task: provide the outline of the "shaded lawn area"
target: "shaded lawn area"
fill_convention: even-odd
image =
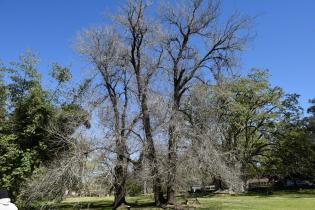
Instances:
[[[275,192],[271,195],[254,194],[236,195],[207,195],[198,197],[199,203],[201,204],[194,208],[183,208],[186,209],[198,209],[221,210],[315,210],[315,190],[304,190],[302,191],[293,192],[287,191],[279,192]],[[76,209],[110,210],[113,199],[113,197],[103,197],[99,198],[95,197],[82,197],[80,198],[69,198],[59,204],[50,205],[47,209],[65,210]],[[158,208],[154,208],[152,204],[152,196],[148,195],[142,195],[135,197],[128,197],[127,201],[134,207],[130,209],[160,209]],[[178,196],[178,204],[184,201],[183,196]],[[187,200],[194,200],[194,198],[190,198]]]

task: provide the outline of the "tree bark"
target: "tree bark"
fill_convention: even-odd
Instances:
[[[114,169],[115,173],[114,194],[114,198],[113,209],[119,208],[118,207],[122,204],[126,204],[125,195],[125,178],[124,167],[120,164],[114,167],[116,168]]]
[[[176,151],[177,149],[176,142],[177,142],[176,138],[176,134],[174,133],[176,128],[174,124],[174,117],[171,117],[171,123],[169,127],[169,133],[168,152],[168,171],[167,190],[167,203],[170,204],[175,204],[176,202],[176,192],[175,188],[176,178],[176,165],[177,155]]]
[[[126,123],[126,113],[128,106],[128,99],[127,86],[128,84],[124,82],[124,95],[125,99],[122,113],[119,109],[119,96],[116,91],[115,86],[111,80],[109,71],[106,65],[103,69],[102,66],[98,66],[103,77],[108,94],[113,108],[114,121],[115,139],[116,137],[115,144],[116,148],[115,150],[117,157],[117,163],[114,169],[114,196],[113,209],[115,209],[125,202],[126,205],[125,194],[126,194],[125,189],[125,185],[127,177],[128,158],[127,149],[126,135],[125,131]]]
[[[177,145],[178,137],[176,131],[177,116],[180,110],[180,103],[181,97],[180,90],[181,92],[180,85],[181,80],[177,76],[176,65],[174,68],[174,86],[173,99],[172,114],[170,120],[169,131],[168,152],[168,169],[167,190],[167,203],[172,205],[176,203],[176,185],[177,179],[176,181],[177,167],[176,169],[177,161]]]
[[[127,149],[126,146],[126,142],[124,138],[119,138],[116,140],[117,152],[117,163],[114,169],[114,196],[113,209],[119,208],[118,207],[122,204],[126,204],[125,196],[126,194],[125,185],[127,177],[127,168],[128,162],[126,154]]]
[[[154,193],[155,205],[162,206],[165,202],[163,195],[161,181],[159,171],[158,162],[156,156],[156,152],[152,132],[151,122],[147,99],[150,76],[146,70],[142,69],[142,50],[145,37],[147,30],[146,26],[141,24],[143,20],[144,8],[142,0],[136,7],[137,9],[136,13],[132,8],[128,15],[129,27],[132,37],[131,49],[130,54],[130,61],[134,71],[136,79],[138,95],[138,98],[140,102],[140,107],[142,118],[143,125],[146,141],[147,150],[146,154],[149,161],[151,177],[153,178],[153,189]],[[159,65],[153,69],[155,71]]]
[[[147,104],[147,100],[145,90],[142,94],[141,101],[141,107],[143,120],[143,124],[146,138],[147,142],[147,155],[151,169],[151,175],[153,178],[153,186],[155,205],[158,206],[162,206],[165,202],[163,195],[161,181],[159,174],[158,163],[157,161],[155,147],[152,135],[152,131],[151,126],[149,113]],[[140,92],[144,91],[142,90],[144,89],[140,88]]]

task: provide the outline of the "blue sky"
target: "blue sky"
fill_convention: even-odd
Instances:
[[[241,61],[243,72],[253,67],[269,69],[271,74],[271,81],[273,85],[278,85],[290,93],[296,92],[301,95],[301,105],[305,108],[309,105],[307,101],[315,96],[315,1],[311,0],[222,0],[222,13],[228,15],[236,11],[252,16],[257,16],[252,27],[252,32],[256,34],[256,38],[248,43],[246,52],[243,53]],[[106,19],[103,14],[115,11],[118,5],[123,3],[123,0],[0,0],[0,58],[4,61],[15,60],[19,54],[29,47],[41,57],[41,71],[46,74],[49,62],[56,61],[66,65],[70,65],[78,75],[81,69],[86,67],[72,47],[77,33],[83,28],[104,23]]]

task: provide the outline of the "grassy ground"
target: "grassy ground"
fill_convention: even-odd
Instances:
[[[197,198],[200,203],[199,205],[192,204],[195,207],[183,208],[185,206],[179,206],[183,209],[198,209],[221,210],[315,210],[315,190],[302,190],[304,191],[292,192],[276,192],[271,195],[248,194],[246,195],[213,195],[201,196]],[[93,198],[89,197],[82,198],[69,198],[60,204],[56,204],[46,209],[64,210],[77,209],[107,210],[111,209],[112,197]],[[136,197],[130,197],[126,200],[135,208],[131,209],[159,209],[152,206],[152,196],[138,196]],[[178,203],[184,202],[182,196],[178,198]],[[193,204],[194,198],[189,198],[189,199]]]

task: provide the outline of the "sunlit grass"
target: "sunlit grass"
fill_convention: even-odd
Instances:
[[[198,197],[200,204],[197,209],[222,210],[315,210],[315,192],[312,190],[302,190],[304,191],[290,192],[286,191],[280,192],[276,192],[271,195],[250,194],[244,195],[210,195]],[[50,206],[50,209],[64,210],[77,209],[87,209],[104,210],[111,209],[111,205],[114,198],[110,196],[108,197],[86,197],[68,198],[61,203]],[[142,196],[128,197],[127,200],[132,206],[136,206],[131,209],[159,209],[152,206],[153,199],[151,195],[140,195]],[[178,197],[178,203],[183,202],[183,196]]]

